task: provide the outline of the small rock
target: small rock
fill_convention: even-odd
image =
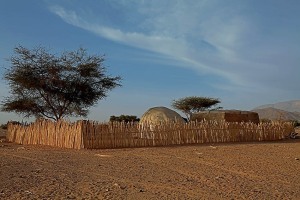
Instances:
[[[121,185],[120,188],[121,189],[123,190],[127,188],[126,187],[125,185]]]
[[[185,179],[187,180],[185,181],[193,182],[194,180],[195,179],[189,177]]]
[[[33,173],[39,173],[43,170],[41,169],[35,169],[37,170],[32,170]]]
[[[120,185],[118,183],[114,183],[113,186],[120,188]]]
[[[121,185],[117,183],[114,183],[113,186],[114,186],[121,189],[126,189],[126,186],[125,185]]]
[[[111,157],[111,155],[107,155],[99,154],[95,154],[95,156],[104,157]]]
[[[140,189],[139,192],[145,192],[145,190],[144,189]]]
[[[23,192],[27,193],[25,194],[31,194],[33,193],[27,190]]]
[[[72,195],[68,195],[67,198],[68,199],[76,199],[76,196]]]
[[[253,191],[254,192],[260,193],[262,191],[258,188],[254,188]]]
[[[18,147],[17,150],[25,150],[25,147]]]
[[[295,158],[295,160],[299,160],[299,158]]]

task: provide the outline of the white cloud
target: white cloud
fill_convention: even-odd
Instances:
[[[284,80],[283,75],[295,78],[295,73],[291,73],[291,69],[300,72],[296,67],[297,63],[295,53],[289,53],[285,51],[299,52],[299,47],[292,45],[300,40],[294,37],[288,38],[281,35],[289,32],[289,27],[284,23],[285,30],[279,28],[284,24],[264,24],[264,17],[276,17],[269,13],[251,13],[256,10],[246,10],[251,7],[251,3],[237,1],[232,4],[227,2],[210,0],[196,1],[131,1],[112,1],[115,6],[124,7],[126,16],[131,19],[135,19],[135,25],[128,23],[128,27],[124,24],[114,24],[114,26],[104,26],[74,11],[69,11],[59,6],[51,7],[51,11],[62,18],[67,23],[87,30],[107,39],[130,46],[158,53],[180,61],[184,67],[188,67],[200,73],[209,73],[226,79],[227,83],[222,88],[254,90],[259,87],[272,88],[272,81],[276,80],[280,81]],[[288,70],[282,70],[281,63],[290,62],[292,66],[284,66]],[[284,88],[293,84],[289,81],[277,86]],[[271,34],[264,33],[266,26]],[[293,50],[285,47],[285,46],[293,46]]]
[[[236,78],[230,73],[227,73],[226,70],[222,70],[215,67],[211,67],[206,64],[201,62],[200,58],[205,56],[207,54],[205,49],[199,51],[192,46],[184,37],[177,37],[176,35],[163,34],[159,35],[159,31],[155,31],[151,34],[147,34],[134,32],[125,32],[119,29],[116,29],[85,21],[80,17],[73,11],[68,11],[61,7],[56,6],[51,8],[51,11],[58,15],[66,22],[70,24],[84,29],[94,33],[100,36],[110,40],[143,49],[166,55],[172,58],[188,64],[190,68],[197,70],[202,73],[213,73],[219,75],[224,76],[234,82]],[[200,54],[198,59],[193,58],[199,56],[195,54]],[[175,15],[179,15],[174,13],[173,13]]]

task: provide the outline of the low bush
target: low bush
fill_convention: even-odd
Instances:
[[[294,122],[293,120],[294,127],[300,126],[300,122],[296,120]]]
[[[2,129],[7,129],[7,124],[1,124],[0,127]]]
[[[125,123],[132,122],[139,122],[140,120],[140,119],[136,117],[138,116],[126,115],[121,115],[119,116],[111,116],[110,118],[110,122],[127,122]]]

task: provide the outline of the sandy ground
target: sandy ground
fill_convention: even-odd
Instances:
[[[100,150],[83,150],[61,149],[42,146],[26,146],[9,143],[2,141],[0,145],[0,199],[161,199],[290,199],[300,199],[300,139],[276,142],[260,143],[221,144],[147,148]]]

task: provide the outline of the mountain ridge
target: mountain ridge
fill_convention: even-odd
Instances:
[[[272,104],[267,104],[259,106],[251,110],[251,111],[256,112],[259,114],[260,119],[279,120],[281,120],[300,121],[300,100],[292,100],[290,101],[280,102]]]
[[[291,101],[277,102],[279,103],[268,104],[262,105],[254,108],[253,110],[257,109],[270,108],[274,108],[290,112],[300,112],[300,100],[289,100]]]

